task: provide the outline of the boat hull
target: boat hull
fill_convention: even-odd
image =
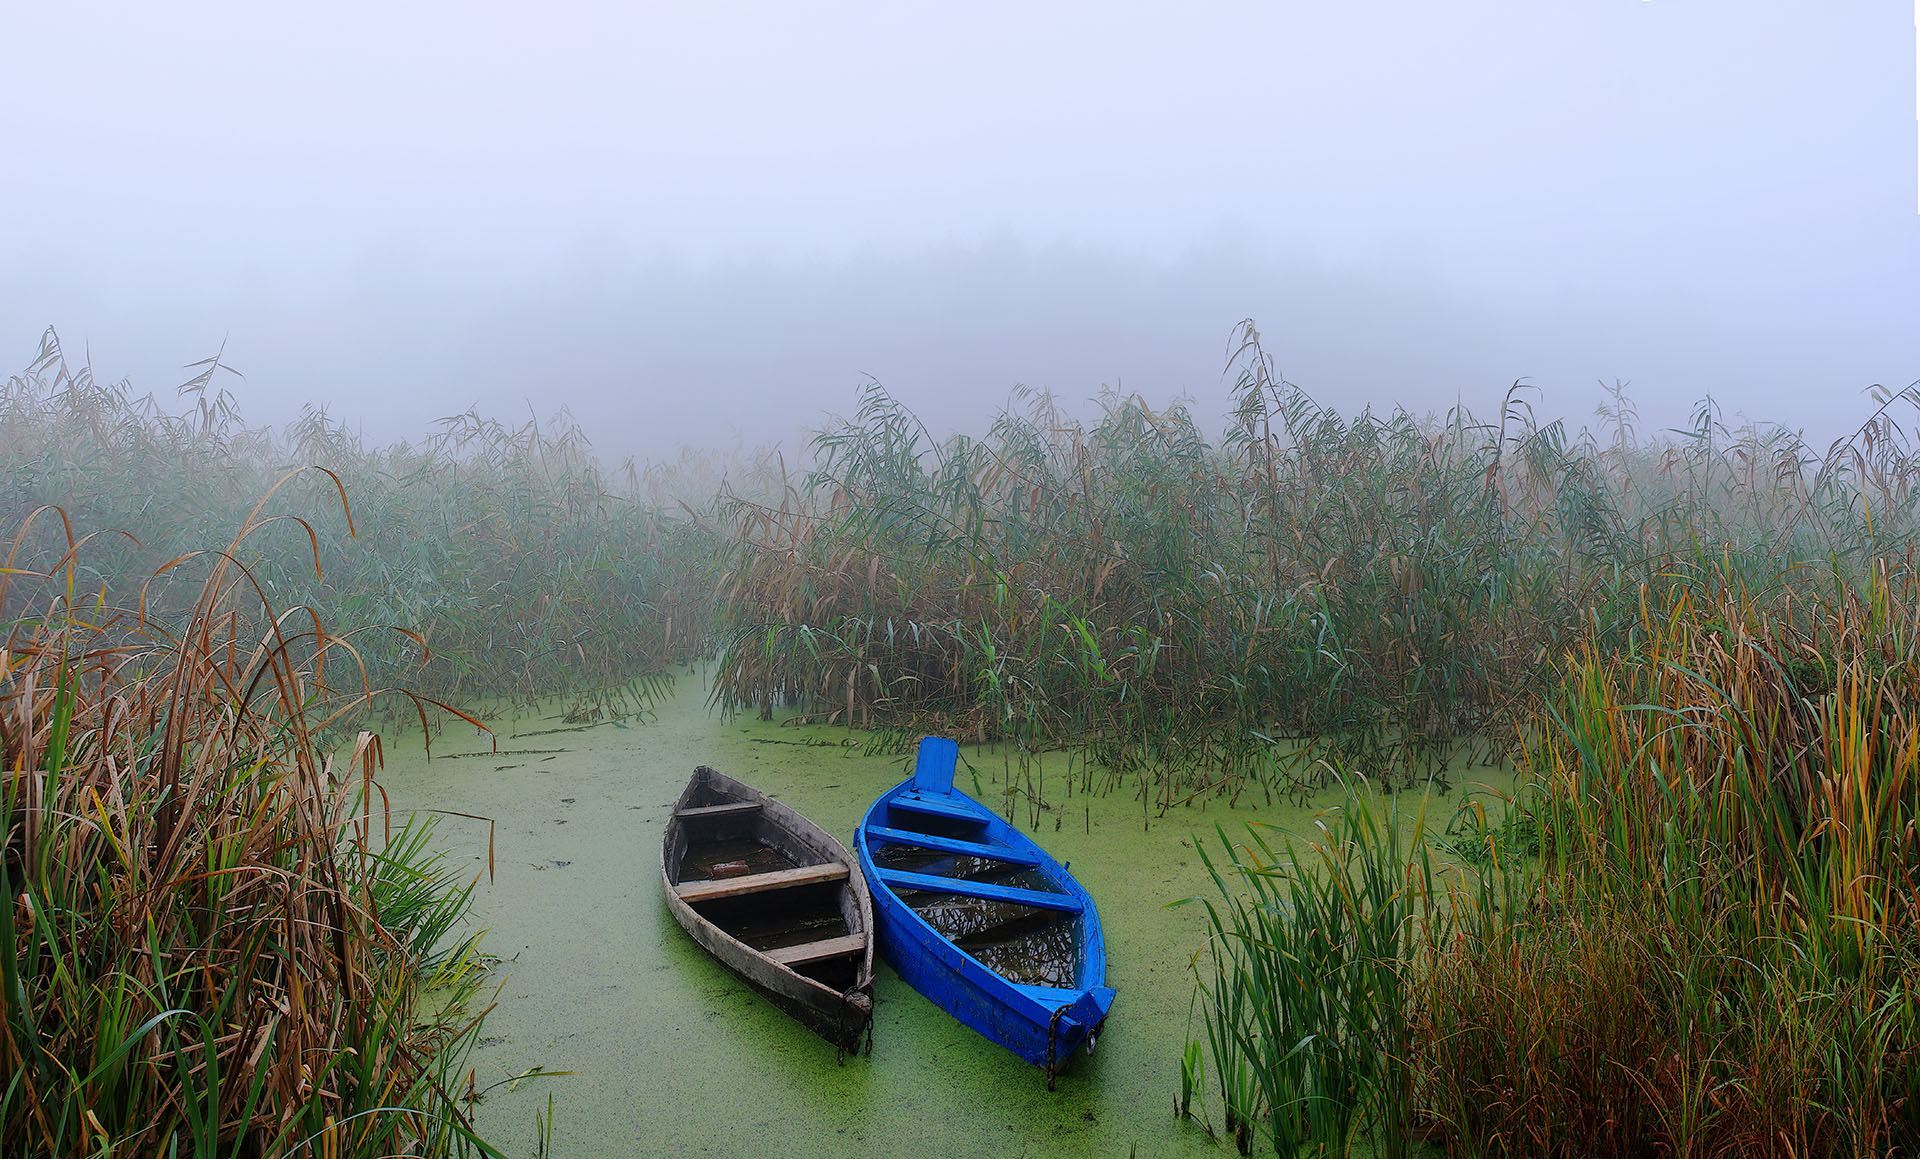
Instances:
[[[799,813],[745,785],[703,766],[695,773],[676,805],[662,839],[661,871],[664,897],[671,913],[693,940],[774,1004],[845,1053],[870,1043],[874,923],[869,889],[846,848]],[[714,877],[701,859],[744,851],[743,873]]]
[[[923,746],[915,776],[875,800],[856,834],[855,853],[871,888],[881,953],[908,984],[969,1027],[1047,1072],[1049,1084],[1083,1046],[1090,1051],[1113,1003],[1114,991],[1105,985],[1105,944],[1094,901],[1061,865],[1018,830],[951,786],[951,764],[943,783],[937,767],[944,755]],[[1071,950],[1072,968],[1040,977],[1011,978],[959,944],[921,911],[937,912],[939,899],[957,897],[999,909],[1002,922],[1052,928],[1055,947]],[[993,867],[1019,885],[940,875],[961,865]],[[932,873],[890,866],[890,845],[931,861]],[[929,776],[922,768],[931,759],[937,766]],[[989,949],[975,943],[974,950],[986,956]],[[902,893],[922,903],[919,910]]]

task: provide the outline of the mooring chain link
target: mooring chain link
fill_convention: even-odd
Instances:
[[[849,1050],[845,1033],[846,1016],[849,1009],[860,1010],[866,1015],[864,1053],[870,1057],[873,1043],[873,1022],[870,996],[864,1005],[857,1000],[863,996],[863,991],[857,986],[841,993],[842,1002],[837,1011],[835,1040],[837,1065],[844,1065],[844,1060]],[[857,1055],[863,1053],[861,1035],[856,1033],[850,1052]]]
[[[1058,1030],[1058,1025],[1061,1019],[1071,1007],[1071,1003],[1061,1006],[1054,1011],[1049,1022],[1045,1068],[1046,1087],[1052,1092],[1055,1088]]]

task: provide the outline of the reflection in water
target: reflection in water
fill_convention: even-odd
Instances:
[[[900,890],[898,895],[934,928],[993,971],[1019,984],[1076,988],[1080,969],[1080,921],[1078,916],[1009,902],[928,891]],[[987,858],[939,853],[885,843],[876,851],[875,861],[888,868],[1056,893],[1064,891],[1038,871]]]
[[[995,973],[1021,984],[1073,988],[1079,986],[1080,956],[1079,919],[1074,915],[1056,915],[1056,919],[1041,928],[1008,940],[981,945],[962,941],[960,945]]]
[[[891,843],[880,844],[875,857],[875,862],[885,868],[974,881],[985,881],[1056,893],[1064,890],[1035,870],[995,859],[925,850]]]

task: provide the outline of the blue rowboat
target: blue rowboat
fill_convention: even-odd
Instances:
[[[959,746],[951,739],[924,736],[919,744],[913,777],[883,794],[868,810],[856,834],[856,856],[871,888],[881,953],[908,984],[984,1036],[1046,1070],[1047,1087],[1083,1043],[1090,1053],[1116,994],[1105,983],[1105,944],[1094,901],[1062,865],[1010,824],[952,786]]]

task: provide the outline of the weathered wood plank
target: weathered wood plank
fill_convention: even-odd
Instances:
[[[681,899],[690,903],[709,901],[784,889],[844,880],[848,877],[848,866],[838,863],[824,863],[770,872],[723,879],[682,883],[675,886],[675,892]]]
[[[863,951],[868,943],[864,936],[855,934],[799,944],[765,951],[765,956],[775,962],[790,966],[800,965]]]
[[[754,814],[762,810],[762,801],[742,801],[706,806],[678,809],[673,815],[684,820],[712,817],[723,817]]]
[[[896,889],[922,890],[988,899],[1071,913],[1080,913],[1084,908],[1075,897],[1067,894],[997,885],[991,883],[880,868],[876,870],[880,879]]]

